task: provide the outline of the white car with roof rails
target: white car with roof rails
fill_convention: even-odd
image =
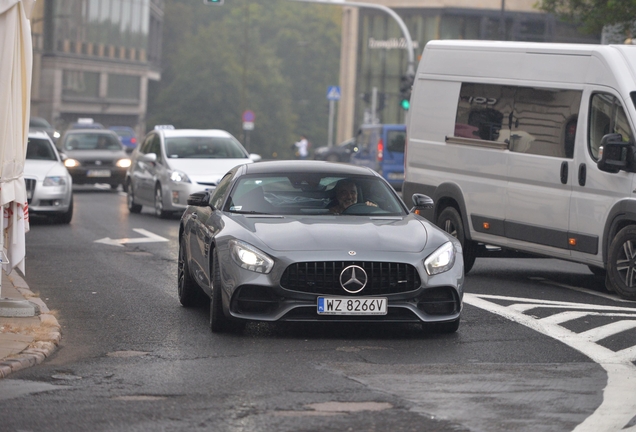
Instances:
[[[188,197],[191,193],[214,190],[225,173],[239,164],[255,162],[262,158],[258,155],[249,153],[233,135],[226,131],[217,129],[176,129],[169,125],[159,125],[148,133],[131,155],[132,163],[126,175],[125,184],[128,208],[131,213],[140,213],[144,205],[153,207],[156,216],[165,218],[175,213],[185,211]]]

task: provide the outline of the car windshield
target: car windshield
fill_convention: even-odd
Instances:
[[[224,210],[232,213],[286,215],[370,215],[403,216],[406,211],[393,189],[377,176],[353,176],[313,173],[293,173],[284,175],[278,174],[257,176],[247,175],[238,180],[226,202]],[[355,188],[355,202],[350,202],[346,209],[339,208],[338,191],[344,185]]]
[[[45,119],[35,117],[37,118],[30,118],[29,126],[32,127],[47,128],[51,128],[51,126]]]
[[[166,149],[167,158],[190,158],[203,159],[226,158],[247,158],[248,156],[245,152],[240,144],[234,138],[228,137],[206,137],[198,136],[194,137],[165,137]]]
[[[44,139],[36,138],[28,138],[26,157],[27,160],[40,160],[57,161],[57,157],[55,152],[51,144],[48,140]]]
[[[73,133],[66,137],[63,145],[63,149],[68,150],[122,150],[122,145],[118,138],[110,134],[98,133]]]

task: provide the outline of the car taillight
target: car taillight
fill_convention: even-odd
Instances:
[[[136,144],[136,140],[137,142],[136,138],[132,137],[134,138],[131,138],[131,142],[132,144]]]
[[[384,146],[382,138],[381,140],[380,138],[377,144],[377,161],[379,162],[383,161],[383,154]]]

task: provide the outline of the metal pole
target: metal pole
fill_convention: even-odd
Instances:
[[[331,147],[333,146],[333,138],[334,118],[335,104],[335,100],[331,99],[329,101],[329,111],[328,132],[328,146]]]
[[[371,124],[376,124],[377,114],[377,87],[373,87],[372,89],[371,112],[372,117],[371,122]]]
[[[375,4],[367,3],[349,2],[341,0],[292,0],[296,1],[312,3],[316,3],[345,6],[370,8],[381,10],[390,15],[397,23],[401,29],[407,44],[408,64],[406,73],[409,75],[415,75],[415,57],[414,53],[413,42],[407,27],[401,17],[394,11],[386,6]]]

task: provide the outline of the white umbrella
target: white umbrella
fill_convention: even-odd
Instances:
[[[8,274],[16,266],[24,275],[25,269],[25,234],[29,228],[27,197],[23,174],[28,136],[32,71],[32,45],[30,24],[29,20],[35,0],[0,0],[0,203],[3,213],[3,228],[0,240],[3,268]],[[3,249],[7,250],[6,256]]]

